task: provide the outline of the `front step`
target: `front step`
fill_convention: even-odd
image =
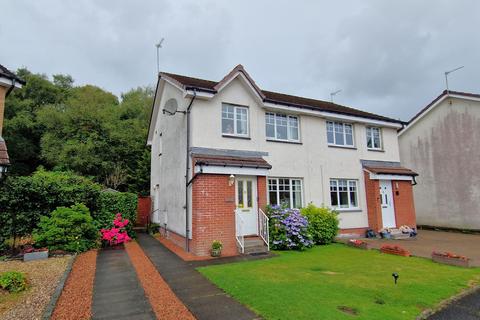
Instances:
[[[410,234],[406,233],[408,234],[403,233],[398,229],[392,229],[391,232],[391,238],[395,240],[408,239],[410,238]]]
[[[264,241],[259,237],[246,237],[244,240],[244,254],[253,254],[266,253],[268,252],[268,248]]]

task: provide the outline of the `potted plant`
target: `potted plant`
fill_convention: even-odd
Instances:
[[[368,245],[367,242],[357,239],[350,239],[347,244],[348,245],[352,247],[363,249],[368,249]]]
[[[223,247],[223,245],[220,241],[216,240],[215,239],[212,243],[211,252],[211,256],[213,257],[217,257],[221,256],[221,252]]]

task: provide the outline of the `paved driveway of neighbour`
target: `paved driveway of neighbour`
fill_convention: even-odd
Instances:
[[[466,234],[449,232],[426,230],[419,230],[417,237],[409,239],[403,240],[371,239],[366,239],[370,247],[379,249],[383,244],[398,245],[408,250],[415,256],[430,258],[432,251],[450,252],[471,258],[471,265],[473,266],[480,267],[480,235]]]

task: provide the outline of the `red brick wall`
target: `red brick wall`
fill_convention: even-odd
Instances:
[[[368,219],[369,227],[376,232],[383,227],[382,220],[380,199],[379,188],[379,180],[371,180],[368,172],[364,172],[364,175],[367,205]]]
[[[265,209],[267,204],[267,192],[266,177],[264,176],[258,176],[257,179],[257,194],[258,208],[263,210],[265,213]]]
[[[213,240],[220,240],[223,244],[222,255],[234,255],[238,253],[235,236],[235,217],[234,213],[235,207],[235,185],[228,186],[229,175],[202,174],[193,182],[192,191],[192,244],[190,248],[193,254],[201,256],[209,255],[209,251]]]
[[[341,229],[339,230],[339,234],[357,234],[361,236],[365,236],[367,228],[349,228],[345,229]]]
[[[410,181],[392,181],[392,187],[394,200],[397,228],[403,225],[407,225],[411,227],[416,227],[416,216],[414,204],[413,191],[413,187]]]

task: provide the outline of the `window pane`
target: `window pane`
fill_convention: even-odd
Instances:
[[[222,133],[229,134],[234,134],[234,107],[229,105],[224,104],[223,106],[222,104]]]
[[[327,142],[331,144],[335,143],[334,142],[334,127],[333,122],[327,122]]]
[[[339,200],[341,209],[342,208],[347,208],[349,207],[348,202],[348,192],[344,192],[340,191],[339,194],[340,199]]]
[[[287,116],[285,115],[281,115],[277,114],[275,118],[276,118],[276,121],[277,139],[282,139],[286,140],[288,138],[287,133]]]
[[[238,189],[237,187],[238,195],[238,206],[239,208],[243,208],[244,207],[243,190],[243,182],[242,180],[238,180]]]
[[[253,199],[252,190],[252,181],[247,181],[247,207],[249,208],[253,207],[253,202],[252,197]]]
[[[374,148],[380,149],[381,147],[380,133],[380,129],[378,128],[372,128],[373,136],[373,144]]]
[[[272,113],[266,113],[266,136],[269,138],[275,138],[275,115]]]
[[[357,198],[357,192],[356,181],[349,181],[350,200],[350,206],[353,207],[358,207]]]
[[[278,205],[277,192],[275,191],[270,191],[269,194],[269,204],[273,206],[274,205]]]
[[[343,124],[341,123],[334,123],[335,133],[335,144],[340,145],[344,145],[344,137]]]
[[[329,194],[331,194],[331,205],[334,206],[338,206],[338,196],[336,190],[334,193],[333,191]]]
[[[289,139],[292,140],[298,140],[298,119],[297,117],[289,116],[288,119],[289,135]]]
[[[345,144],[348,145],[353,146],[353,132],[352,125],[348,124],[346,124],[344,125],[345,133]]]
[[[284,191],[280,191],[279,194],[279,201],[280,205],[285,206],[289,208],[291,207],[290,196],[290,192]]]
[[[292,198],[293,207],[296,208],[301,208],[302,206],[302,189],[301,180],[296,179],[292,179],[292,194],[293,200]]]
[[[247,110],[246,108],[242,108],[236,107],[238,108],[235,108],[236,113],[237,127],[237,132],[235,133],[245,135],[247,134]]]
[[[275,179],[270,179],[268,180],[269,190],[272,191],[276,191],[277,189],[277,180]]]
[[[227,134],[234,134],[234,120],[226,119],[222,119],[222,133]]]
[[[372,128],[368,127],[366,129],[367,144],[367,148],[372,148],[373,146],[372,134],[371,129]]]

